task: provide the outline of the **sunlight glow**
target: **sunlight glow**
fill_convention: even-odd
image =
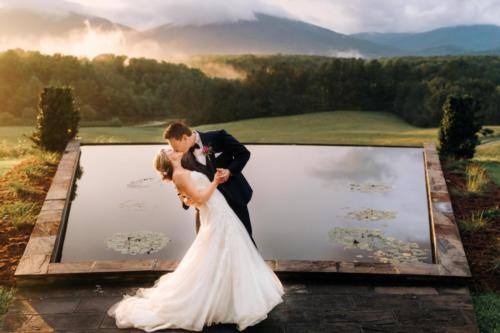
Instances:
[[[144,56],[156,58],[161,58],[162,52],[161,48],[157,42],[149,40],[143,40],[137,43],[130,43],[123,31],[119,29],[115,29],[108,31],[104,31],[100,27],[92,26],[88,20],[85,20],[85,26],[81,29],[75,29],[62,36],[45,36],[41,38],[35,37],[25,36],[21,38],[0,37],[0,51],[15,48],[22,48],[26,50],[37,50],[42,53],[49,54],[59,53],[92,58],[100,54],[105,53],[125,54],[132,57],[137,57]]]

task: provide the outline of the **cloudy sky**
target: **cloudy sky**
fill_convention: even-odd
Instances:
[[[366,31],[391,32],[424,31],[443,26],[486,23],[500,25],[500,1],[496,0],[176,0],[9,0],[0,0],[0,7],[26,7],[63,13],[68,10],[99,16],[143,30],[160,24],[171,23],[179,25],[188,24],[200,24],[243,19],[254,19],[254,12],[259,12],[298,19],[325,27],[343,33],[352,33]]]

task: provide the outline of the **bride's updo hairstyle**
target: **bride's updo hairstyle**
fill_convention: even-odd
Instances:
[[[154,166],[156,170],[160,173],[161,178],[164,182],[166,180],[170,181],[172,180],[173,170],[173,166],[171,162],[168,158],[167,155],[167,151],[165,148],[161,148],[157,153],[154,159]]]

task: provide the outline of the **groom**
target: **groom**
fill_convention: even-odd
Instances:
[[[163,137],[175,151],[184,153],[181,163],[184,168],[191,170],[202,172],[212,181],[218,169],[225,181],[218,185],[218,190],[222,193],[229,205],[240,219],[245,227],[253,243],[257,247],[252,235],[252,229],[247,205],[251,198],[253,191],[242,173],[243,169],[250,157],[250,151],[232,136],[223,129],[205,132],[196,131],[192,130],[182,122],[177,121],[169,124],[163,133]],[[197,233],[200,225],[198,208],[196,212],[196,227]],[[188,197],[183,203],[183,208],[188,210],[190,202]]]

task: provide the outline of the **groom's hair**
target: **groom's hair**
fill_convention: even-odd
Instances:
[[[184,134],[185,135],[190,136],[192,133],[191,129],[183,122],[181,121],[172,121],[165,130],[163,134],[164,139],[169,139],[173,138],[177,140],[180,140]]]

